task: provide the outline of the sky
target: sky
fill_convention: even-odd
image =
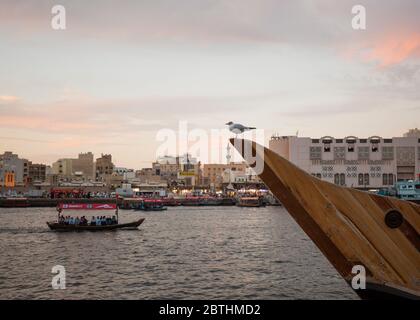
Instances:
[[[282,1],[274,0],[158,0],[150,1],[0,0],[0,152],[12,151],[32,161],[50,164],[59,158],[76,157],[79,152],[92,151],[97,158],[102,153],[112,153],[115,165],[138,169],[150,166],[161,143],[156,138],[162,130],[178,130],[180,122],[188,122],[188,129],[223,130],[228,120],[264,129],[266,142],[273,133],[314,137],[326,136],[343,137],[350,135],[365,137],[376,135],[387,137],[400,136],[410,128],[420,127],[420,0],[385,1],[313,0]],[[51,27],[52,7],[58,3],[66,8],[66,30],[55,30]],[[352,7],[358,3],[366,8],[366,30],[352,29]]]

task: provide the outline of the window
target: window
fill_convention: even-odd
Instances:
[[[369,147],[358,147],[358,159],[361,160],[369,160]]]
[[[384,139],[384,143],[391,143],[394,141],[391,139]]]
[[[310,160],[321,160],[322,158],[321,151],[321,147],[317,146],[315,147],[310,147]]]
[[[359,139],[360,143],[367,143],[367,139],[360,139],[360,141]]]
[[[363,176],[362,172],[361,174],[360,172],[358,175],[358,185],[361,186],[362,186],[364,181]]]
[[[343,143],[343,139],[336,139],[336,143]]]
[[[312,139],[312,143],[319,143],[319,139]]]
[[[334,159],[337,160],[344,160],[345,158],[345,147],[334,147]]]
[[[383,174],[382,177],[383,175],[383,180],[382,184],[384,185],[388,185],[389,184],[388,181],[388,174]]]
[[[364,184],[365,186],[369,185],[369,174],[364,174]]]
[[[382,147],[382,160],[393,160],[394,158],[394,147],[388,146],[384,147]]]
[[[345,175],[346,174],[342,173],[340,175],[340,185],[344,186],[345,184]]]
[[[337,185],[341,184],[340,183],[340,177],[338,173],[334,174],[334,183]]]
[[[378,152],[379,149],[377,144],[372,144],[372,149],[371,147],[372,152]]]
[[[348,146],[347,151],[350,152],[354,152],[354,146]]]
[[[329,145],[325,145],[324,148],[324,152],[330,152],[331,151],[331,147]]]

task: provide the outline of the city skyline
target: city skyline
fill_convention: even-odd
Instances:
[[[53,30],[50,26],[52,1],[2,1],[0,13],[0,70],[0,152],[11,151],[36,163],[50,164],[60,158],[72,157],[81,152],[113,154],[113,161],[121,167],[139,168],[148,166],[155,158],[157,145],[156,132],[165,128],[176,130],[180,121],[188,121],[192,129],[222,129],[227,121],[233,120],[266,130],[266,140],[276,131],[281,135],[292,135],[299,130],[299,136],[318,137],[326,135],[341,137],[352,135],[367,137],[374,135],[386,137],[400,136],[410,128],[420,127],[420,92],[420,27],[417,20],[420,4],[415,1],[390,1],[379,6],[373,1],[361,1],[367,12],[367,30],[353,30],[351,25],[353,1],[329,1],[285,3],[274,1],[179,1],[175,4],[165,1],[122,1],[118,6],[97,1],[60,1],[66,9],[67,30]]]

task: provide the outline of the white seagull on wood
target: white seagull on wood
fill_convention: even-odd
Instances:
[[[240,134],[244,133],[246,131],[252,130],[257,128],[253,127],[248,127],[241,125],[243,124],[234,123],[231,121],[225,124],[229,126],[229,130],[237,135]]]

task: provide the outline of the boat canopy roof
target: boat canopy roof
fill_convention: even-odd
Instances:
[[[64,203],[60,203],[57,207],[58,209],[67,210],[115,210],[118,206],[114,203],[110,204],[96,203],[74,203],[68,204]]]

